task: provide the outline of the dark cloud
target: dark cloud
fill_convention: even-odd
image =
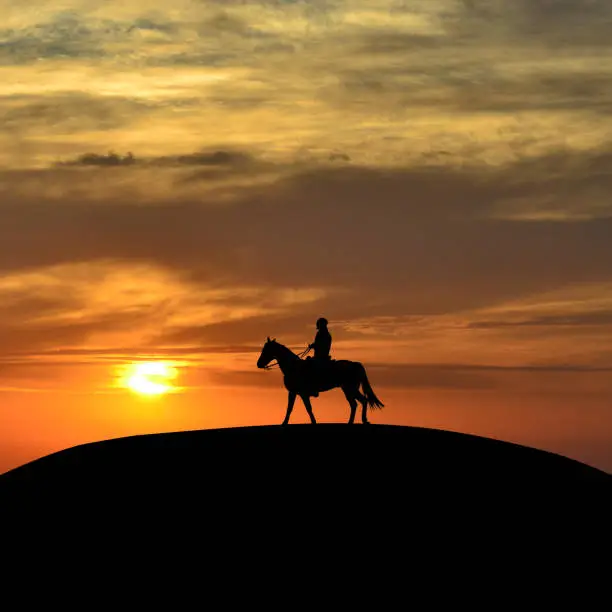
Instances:
[[[471,37],[482,38],[514,40],[520,43],[543,44],[559,46],[576,45],[608,45],[612,35],[612,9],[609,2],[604,0],[461,0],[463,11],[457,13],[446,22],[452,35],[462,35],[465,40]]]
[[[588,44],[609,43],[612,32],[612,8],[606,0],[515,0],[507,3],[515,11],[517,25],[523,33],[538,36],[546,36],[561,44],[584,43]]]
[[[85,153],[74,159],[66,160],[58,163],[59,166],[123,166],[140,165],[173,167],[206,166],[242,169],[255,163],[255,159],[251,154],[241,151],[217,150],[213,151],[204,151],[178,155],[153,157],[139,159],[130,152],[126,154],[118,154],[112,151],[106,154],[91,153]]]
[[[555,111],[572,110],[607,114],[612,112],[612,85],[604,68],[585,67],[577,74],[570,70],[564,72],[562,60],[558,66],[549,66],[536,70],[526,65],[525,70],[516,72],[495,67],[495,61],[483,54],[467,60],[456,60],[449,51],[448,57],[433,64],[418,54],[398,47],[396,58],[373,68],[350,67],[337,70],[339,85],[322,88],[319,95],[326,101],[342,105],[355,103],[362,99],[383,108],[427,107],[442,111],[459,111],[513,113],[527,110],[542,111]],[[384,40],[386,34],[379,37]]]
[[[136,44],[145,46],[159,44],[159,38],[151,42],[137,36],[141,33],[153,32],[164,37],[166,42],[181,42],[180,25],[171,19],[164,21],[143,17],[130,21],[122,21],[110,18],[94,19],[85,11],[81,12],[65,10],[57,12],[48,20],[33,24],[27,27],[0,30],[0,63],[16,65],[43,59],[54,59],[65,58],[77,60],[109,58],[113,58],[115,53],[105,45],[109,43],[135,43],[135,36],[139,38]]]
[[[239,60],[241,55],[239,51],[231,49],[224,49],[196,50],[171,52],[161,55],[145,56],[142,61],[149,66],[162,67],[175,66],[179,67],[184,66],[196,66],[217,67],[230,66],[235,64],[236,60]]]
[[[50,19],[33,24],[26,27],[0,30],[0,64],[16,65],[44,59],[68,59],[79,60],[113,58],[115,53],[105,46],[109,43],[134,43],[134,37],[143,32],[153,32],[164,37],[168,42],[178,42],[180,38],[180,26],[172,20],[162,21],[143,17],[130,21],[121,21],[110,18],[94,19],[85,11],[81,12],[66,10],[53,14]],[[159,40],[151,42],[141,38],[137,41],[139,45],[159,44]]]
[[[79,156],[76,159],[63,162],[57,162],[59,166],[65,165],[68,166],[94,166],[105,167],[128,166],[133,165],[137,161],[131,152],[125,155],[118,154],[112,151],[107,154],[86,153]]]
[[[99,58],[106,55],[100,40],[96,36],[93,30],[75,13],[65,12],[56,16],[53,21],[37,24],[32,27],[20,30],[8,29],[0,31],[0,64],[18,64],[44,58]]]
[[[68,41],[44,42],[32,37],[26,36],[5,42],[0,42],[0,65],[17,65],[21,63],[29,62],[44,58],[49,59],[73,58],[90,59],[96,59],[103,58],[106,54],[103,48],[92,45]]]
[[[259,53],[263,52],[268,53],[283,53],[292,54],[297,51],[297,46],[288,42],[270,40],[256,43],[253,49],[254,52]]]
[[[220,106],[226,109],[237,110],[243,109],[246,110],[263,107],[274,101],[271,95],[252,95],[248,94],[238,95],[235,92],[229,91],[224,95],[221,90],[220,94],[216,93],[208,97],[207,102],[213,104]]]
[[[378,109],[435,108],[437,112],[456,111],[511,113],[532,110],[594,112],[608,115],[611,111],[612,89],[608,76],[607,55],[602,56],[602,63],[594,61],[596,54],[585,52],[588,46],[608,46],[612,36],[612,4],[603,0],[463,0],[462,4],[450,3],[436,14],[443,31],[403,32],[398,28],[370,28],[363,31],[340,30],[338,34],[342,47],[348,49],[358,61],[334,63],[330,69],[338,76],[338,85],[330,84],[319,88],[316,94],[326,102],[341,107],[367,103]],[[581,65],[577,65],[576,52],[586,54]],[[394,10],[414,12],[413,6]],[[557,62],[550,62],[550,52],[554,52]]]
[[[574,74],[537,74],[530,76],[492,76],[483,82],[471,82],[467,80],[448,92],[447,105],[456,109],[503,112],[518,112],[524,110],[574,110],[607,113],[612,112],[612,86],[604,73],[585,70],[578,77]]]
[[[188,154],[172,156],[163,156],[150,161],[151,163],[163,165],[211,166],[244,166],[253,162],[253,158],[249,153],[239,151],[216,150],[218,151],[205,151]]]
[[[438,48],[442,46],[446,46],[451,42],[443,36],[438,34],[434,35],[408,33],[392,31],[377,31],[362,33],[354,39],[354,51],[359,54],[371,55],[397,53],[406,54],[404,53],[426,49]]]
[[[226,11],[220,11],[213,16],[203,21],[198,27],[198,33],[204,37],[212,35],[227,34],[232,34],[242,36],[264,38],[268,35],[254,27],[245,20],[235,15],[227,13]]]
[[[168,22],[162,22],[146,18],[139,18],[134,21],[132,25],[128,26],[126,30],[128,33],[140,30],[159,32],[165,34],[176,34],[178,31],[178,27],[176,24]]]

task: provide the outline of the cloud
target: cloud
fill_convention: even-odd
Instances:
[[[100,58],[106,56],[104,50],[94,30],[82,19],[75,13],[67,11],[56,14],[53,20],[18,29],[5,29],[0,31],[0,64],[16,64],[34,61],[40,58],[76,58],[87,59]]]
[[[254,163],[253,157],[247,153],[239,151],[230,151],[218,150],[212,152],[206,151],[170,156],[165,156],[141,159],[137,158],[130,152],[125,155],[118,154],[112,151],[106,154],[88,153],[80,155],[76,158],[58,162],[58,166],[127,166],[138,164],[173,167],[188,166],[207,166],[244,167]]]
[[[298,145],[320,150],[333,132],[336,146],[356,163],[411,166],[433,151],[447,151],[457,165],[478,159],[498,163],[560,145],[578,149],[599,145],[611,135],[608,121],[611,93],[608,78],[610,59],[597,37],[607,41],[610,10],[604,2],[577,3],[559,2],[549,11],[547,2],[414,2],[402,7],[390,2],[198,3],[179,0],[171,9],[157,0],[144,7],[110,1],[102,7],[89,2],[65,2],[59,11],[41,4],[32,14],[9,10],[3,40],[6,68],[1,95],[34,95],[31,108],[10,108],[11,134],[5,138],[4,163],[37,165],[80,150],[104,154],[120,140],[124,150],[139,150],[139,157],[177,156],[204,140],[206,145],[231,141],[236,148],[267,147],[286,163]],[[591,49],[577,39],[578,32],[595,32]],[[569,43],[550,56],[550,42],[554,36]],[[81,106],[69,100],[76,87],[86,96]],[[568,50],[575,43],[583,46],[579,56]]]
[[[367,364],[368,376],[372,384],[385,388],[480,391],[502,390],[506,392],[518,389],[524,392],[528,387],[535,392],[539,384],[541,390],[562,392],[565,387],[564,377],[568,377],[584,389],[583,384],[590,385],[593,379],[598,380],[608,375],[612,369],[592,369],[574,366],[520,367],[505,367],[464,364],[379,364]]]
[[[198,27],[198,34],[203,37],[209,36],[232,35],[265,38],[266,34],[250,25],[247,20],[231,14],[226,11],[221,10],[210,17],[205,19]]]
[[[297,343],[301,341],[304,347],[308,344],[307,340],[312,334],[312,318],[316,307],[310,304],[302,306],[298,304],[293,307],[292,313],[280,312],[274,312],[232,320],[226,320],[198,326],[181,326],[174,329],[169,329],[151,340],[152,345],[160,344],[164,345],[179,346],[184,344],[200,346],[225,344],[229,346],[235,346],[239,343],[249,343],[259,351],[268,336],[277,336],[286,342],[293,340]]]
[[[542,316],[534,318],[517,321],[481,321],[472,323],[470,326],[474,328],[492,328],[515,327],[526,327],[535,326],[539,327],[560,326],[607,326],[612,325],[612,312],[607,311],[601,312],[587,312],[579,314],[566,314]]]
[[[189,356],[193,359],[206,354],[251,352],[258,349],[246,337],[236,342],[228,342],[229,338],[220,336],[217,345],[206,342],[194,331],[197,326],[214,326],[221,322],[237,324],[262,313],[282,317],[295,308],[315,303],[325,297],[325,292],[316,288],[304,289],[250,286],[225,286],[221,283],[209,284],[192,282],[187,275],[153,266],[108,259],[98,262],[72,263],[5,275],[0,282],[0,331],[4,339],[0,357],[21,355],[61,357],[81,355],[86,360],[104,353],[116,357],[141,354],[156,355],[171,354]],[[189,330],[189,334],[181,338],[180,329]],[[160,335],[167,335],[165,343],[157,340]],[[54,338],[54,351],[50,350]]]
[[[156,105],[137,100],[117,96],[99,97],[80,92],[74,91],[59,94],[35,95],[17,95],[0,97],[0,116],[4,129],[14,134],[39,133],[41,129],[67,134],[88,130],[110,130],[118,128],[131,122],[138,115],[148,115],[155,111]]]
[[[85,167],[90,166],[97,167],[124,167],[128,166],[142,167],[187,168],[197,167],[209,169],[204,172],[191,173],[187,177],[188,181],[199,178],[222,176],[229,171],[239,173],[265,171],[277,168],[276,164],[257,159],[252,153],[239,150],[218,150],[213,149],[175,155],[140,157],[135,156],[131,151],[125,154],[117,153],[113,151],[103,154],[92,152],[81,154],[74,158],[56,162],[53,166],[62,167]]]
[[[610,217],[603,216],[605,200],[583,201],[589,178],[596,176],[603,193],[610,188],[610,176],[600,171],[598,163],[578,164],[576,171],[555,182],[541,159],[499,172],[430,168],[380,171],[372,167],[332,166],[312,170],[237,194],[231,205],[213,206],[197,202],[194,191],[182,196],[175,189],[174,200],[157,200],[154,207],[121,200],[120,190],[105,206],[83,206],[80,199],[71,200],[69,190],[61,205],[51,208],[39,202],[24,200],[17,206],[4,205],[0,263],[5,270],[106,257],[151,263],[183,270],[202,280],[216,277],[240,284],[341,287],[361,292],[366,302],[396,295],[397,308],[428,312],[474,307],[564,283],[610,278]],[[499,210],[524,194],[559,196],[564,192],[573,196],[567,206],[546,217],[538,207],[522,212],[526,220],[535,217],[537,221],[506,220]],[[50,170],[38,176],[54,178],[70,188],[71,174],[59,175]],[[19,237],[24,230],[32,237],[26,249]],[[573,211],[586,213],[588,218],[575,218]],[[24,178],[10,183],[32,183]],[[565,223],[556,217],[566,212]],[[600,214],[588,214],[599,207]],[[4,200],[11,202],[10,190]],[[148,201],[145,190],[141,202]]]
[[[46,324],[42,323],[29,325],[9,326],[3,324],[0,328],[3,340],[2,353],[7,354],[22,352],[26,346],[30,354],[40,350],[61,346],[86,343],[93,335],[129,329],[136,323],[141,322],[144,312],[128,313],[122,311],[117,313],[109,313],[101,316],[60,323]]]
[[[176,156],[164,157],[159,158],[153,163],[165,164],[165,163],[181,165],[211,165],[215,166],[222,165],[243,165],[252,161],[252,157],[244,152],[233,152],[220,150],[212,152],[200,152]]]
[[[503,0],[461,0],[462,11],[454,23],[453,34],[458,32],[475,34],[478,26],[487,26],[488,30],[481,33],[482,38],[500,36],[513,40],[543,44],[592,46],[597,45],[606,45],[612,31],[612,10],[606,0],[519,0],[515,1]]]
[[[164,34],[173,34],[177,32],[177,28],[175,24],[166,22],[160,22],[147,18],[143,17],[135,20],[127,29],[127,34],[137,30],[160,32]]]
[[[131,152],[124,156],[122,156],[114,152],[109,152],[108,154],[104,155],[93,153],[87,153],[80,156],[76,159],[65,162],[59,162],[58,165],[79,166],[96,166],[105,167],[128,166],[136,163],[136,160]]]

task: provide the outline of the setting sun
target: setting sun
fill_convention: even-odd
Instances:
[[[124,383],[125,387],[136,393],[144,395],[158,395],[170,392],[175,388],[171,381],[177,377],[177,369],[162,362],[147,362],[134,364],[130,367]]]

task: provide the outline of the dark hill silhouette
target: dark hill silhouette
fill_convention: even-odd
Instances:
[[[172,506],[215,499],[217,507],[256,498],[270,508],[298,497],[329,513],[347,509],[357,502],[363,508],[387,508],[407,496],[420,499],[420,503],[435,503],[455,492],[465,497],[463,504],[476,504],[497,494],[516,499],[529,494],[530,504],[573,500],[578,494],[582,499],[612,493],[612,476],[591,466],[549,452],[492,439],[448,431],[390,425],[350,426],[343,424],[300,425],[259,426],[166,433],[127,437],[76,446],[41,458],[0,475],[0,495],[4,507],[25,504],[72,504],[76,499],[82,508],[89,500],[120,499],[122,505],[141,506],[149,511],[171,502]]]
[[[298,424],[177,432],[128,437],[77,446],[47,456],[0,475],[0,513],[2,517],[4,558],[14,558],[15,549],[26,553],[30,590],[35,587],[38,574],[56,572],[76,588],[71,572],[78,569],[99,580],[95,594],[112,588],[119,567],[129,583],[136,573],[145,575],[150,593],[157,592],[146,566],[164,576],[189,572],[204,593],[229,581],[227,596],[244,597],[252,608],[256,592],[264,604],[273,593],[293,604],[307,596],[327,605],[330,589],[346,603],[349,596],[362,606],[366,587],[373,593],[375,610],[392,585],[401,593],[414,588],[415,570],[435,583],[460,577],[492,588],[482,577],[484,570],[507,582],[495,596],[505,598],[508,590],[516,593],[518,572],[526,573],[526,563],[533,563],[536,583],[554,558],[576,567],[605,554],[612,495],[612,476],[576,461],[536,449],[470,435],[439,430],[388,425]],[[56,565],[32,562],[43,555],[58,555]],[[17,549],[7,547],[8,536],[17,535]],[[255,591],[243,588],[247,580],[257,583]]]

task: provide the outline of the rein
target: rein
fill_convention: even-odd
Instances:
[[[267,370],[272,369],[276,367],[280,367],[278,361],[276,363],[272,363],[265,366],[263,368]],[[312,348],[306,348],[306,349],[297,355],[300,359],[310,352]]]

